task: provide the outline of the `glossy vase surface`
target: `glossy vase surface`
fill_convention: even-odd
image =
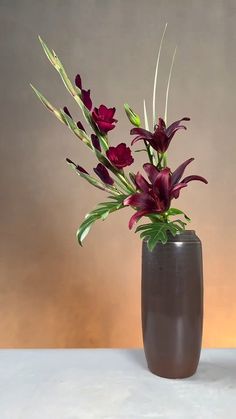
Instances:
[[[143,240],[142,257],[142,326],[144,349],[148,366],[151,372],[164,378],[185,378],[194,374],[198,366],[201,350],[203,315],[203,285],[202,252],[201,242],[193,230],[187,230],[174,237],[170,235],[167,244],[158,243],[152,252],[148,250],[147,243]]]

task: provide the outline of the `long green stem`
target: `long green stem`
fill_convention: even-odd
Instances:
[[[167,154],[166,151],[163,155],[163,167],[167,167]]]
[[[150,163],[153,164],[153,154],[151,152],[150,147],[146,140],[144,140],[145,145],[149,159]]]
[[[166,92],[165,107],[164,120],[167,126],[168,107],[169,91],[171,79],[173,67],[175,59],[177,48],[177,46],[174,51],[174,53],[172,59],[169,75],[168,80]]]
[[[156,164],[156,160],[154,152],[154,150],[145,140],[145,145],[149,159],[150,163],[152,164]],[[145,129],[149,131],[149,125],[146,106],[145,98],[143,102],[144,117]]]
[[[132,193],[136,192],[135,191],[135,190],[132,185],[131,185],[129,181],[124,174],[118,173],[116,175],[123,183],[127,188],[128,191]]]
[[[167,23],[166,23],[162,36],[159,47],[157,59],[155,71],[154,81],[153,92],[153,128],[156,122],[156,91],[157,81],[159,66],[161,51],[164,38],[167,27]]]

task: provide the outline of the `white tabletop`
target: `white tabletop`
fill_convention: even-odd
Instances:
[[[176,380],[164,379],[151,374],[147,369],[144,355],[142,350],[122,349],[69,349],[65,350],[0,350],[0,419],[139,419],[143,418],[154,419],[236,419],[236,349],[210,349],[202,351],[200,363],[197,373],[188,379]]]

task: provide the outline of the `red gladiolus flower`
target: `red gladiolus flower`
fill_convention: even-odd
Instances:
[[[160,214],[167,211],[169,209],[172,198],[178,198],[181,189],[187,186],[188,182],[194,180],[198,180],[208,184],[206,179],[197,175],[188,176],[179,182],[187,165],[195,159],[191,158],[183,163],[171,174],[170,169],[166,167],[160,171],[153,165],[149,163],[144,164],[144,169],[149,179],[150,183],[138,172],[134,179],[139,192],[135,193],[124,200],[124,205],[128,205],[136,208],[137,212],[132,216],[129,222],[129,228],[131,229],[136,222],[142,217],[146,215],[156,214]]]
[[[141,128],[135,128],[131,129],[130,134],[132,135],[136,135],[131,144],[132,145],[138,141],[143,140],[147,141],[154,149],[160,153],[165,153],[168,148],[171,141],[175,133],[180,129],[187,129],[186,126],[180,124],[183,121],[189,121],[191,118],[186,117],[174,122],[167,128],[163,119],[159,118],[158,123],[155,127],[154,133]]]
[[[101,152],[101,148],[99,139],[95,134],[91,134],[91,140],[94,147],[94,148],[100,152]]]
[[[117,120],[112,117],[114,116],[116,109],[114,108],[108,108],[104,105],[100,105],[99,109],[95,107],[92,113],[93,118],[98,127],[101,132],[106,133],[111,130],[115,128],[115,127],[114,123],[118,122]]]
[[[114,184],[114,180],[111,177],[108,171],[104,165],[100,163],[99,163],[95,169],[94,167],[94,171],[101,180],[106,184],[112,185]]]
[[[89,174],[84,168],[80,166],[75,164],[73,161],[68,158],[66,158],[66,160],[68,163],[73,165],[77,171],[82,173],[85,174],[89,175]]]
[[[63,108],[63,110],[72,120],[72,116],[69,110],[65,105]]]
[[[80,121],[77,122],[77,127],[83,131],[86,132],[85,128],[84,127]]]
[[[131,154],[131,151],[129,147],[127,147],[125,143],[120,143],[118,146],[114,147],[110,147],[106,153],[107,156],[110,161],[117,169],[121,169],[132,164],[134,160]]]
[[[81,96],[81,98],[84,104],[87,108],[90,112],[92,108],[92,101],[90,97],[90,90],[87,90],[87,91],[82,88],[82,83],[81,78],[79,74],[77,74],[75,78],[75,84],[81,91],[82,98]]]
[[[63,108],[63,109],[66,114],[72,119],[73,119],[71,114],[69,110],[65,105]],[[80,121],[77,122],[77,127],[85,132],[86,132],[85,129]]]

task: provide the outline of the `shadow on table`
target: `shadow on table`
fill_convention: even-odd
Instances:
[[[235,387],[236,385],[236,359],[234,363],[220,362],[220,361],[216,363],[207,361],[200,361],[197,371],[192,377],[188,378],[188,380],[200,382],[211,382],[226,381],[230,383],[230,386]]]
[[[130,360],[131,360],[137,365],[143,369],[147,370],[148,369],[146,360],[145,355],[143,349],[132,349],[132,350],[128,352],[128,356]]]
[[[225,381],[229,383],[230,387],[236,387],[236,359],[232,364],[222,361],[216,363],[202,360],[200,360],[198,368],[196,373],[191,377],[184,379],[189,381],[196,382],[206,382],[212,383],[214,382]],[[148,371],[147,365],[144,352],[142,349],[134,349],[128,353],[129,358],[140,367]]]

